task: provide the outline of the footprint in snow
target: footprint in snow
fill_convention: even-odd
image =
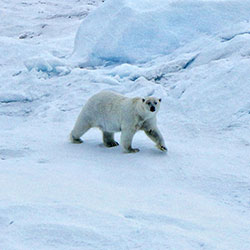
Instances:
[[[0,159],[3,160],[9,159],[12,158],[18,158],[23,157],[28,153],[29,149],[0,149]]]

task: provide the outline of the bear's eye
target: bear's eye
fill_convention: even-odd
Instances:
[[[146,104],[151,105],[151,103],[149,102]]]
[[[157,102],[154,102],[155,105],[157,105]]]

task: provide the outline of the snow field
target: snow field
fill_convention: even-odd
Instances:
[[[249,30],[249,1],[156,1],[162,7],[153,9],[151,1],[106,1],[102,3],[95,1],[33,1],[28,2],[3,1],[0,10],[4,14],[1,20],[0,77],[0,249],[9,250],[56,250],[93,250],[141,249],[164,250],[169,249],[248,250],[250,245],[249,200],[250,187],[249,182],[250,143],[249,132]],[[100,130],[92,129],[83,137],[84,143],[80,145],[69,144],[68,136],[83,105],[90,96],[103,89],[113,90],[128,96],[141,96],[154,95],[162,98],[161,110],[158,115],[158,123],[169,150],[168,154],[164,154],[155,148],[153,143],[140,131],[135,137],[132,144],[142,150],[136,154],[123,154],[121,147],[105,148],[102,143]],[[166,55],[164,45],[156,41],[159,51],[154,47],[140,63],[136,61],[144,51],[135,49],[136,41],[147,36],[156,21],[161,21],[165,13],[169,13],[166,28],[172,32],[158,33],[146,39],[143,49],[147,50],[154,37],[159,40],[170,39]],[[105,67],[101,65],[93,67],[76,68],[70,56],[74,47],[81,65],[106,63]],[[101,30],[108,36],[102,39],[103,45],[98,38],[99,25],[106,13],[107,28]],[[125,46],[128,38],[112,40],[122,34],[128,24],[127,36],[135,39],[129,47]],[[77,44],[90,36],[98,42]],[[197,13],[206,17],[203,22],[196,22]],[[122,27],[115,34],[110,27],[117,27],[118,23]],[[101,52],[102,46],[109,44],[111,38],[112,46]],[[159,20],[147,19],[149,12]],[[141,32],[137,37],[134,30],[139,28]],[[74,46],[74,38],[80,24],[79,30]],[[93,56],[93,51],[104,55]],[[176,19],[181,12],[183,19]],[[140,26],[145,20],[148,26]],[[129,26],[137,19],[139,23]],[[108,9],[111,5],[117,12]],[[119,142],[119,133],[115,136]],[[115,62],[110,55],[114,55]]]

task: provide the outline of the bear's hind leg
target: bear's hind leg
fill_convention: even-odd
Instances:
[[[87,132],[91,127],[88,122],[84,120],[78,119],[73,129],[70,134],[70,141],[73,143],[79,144],[83,142],[80,138],[83,134]]]
[[[83,140],[79,138],[75,138],[72,133],[71,131],[70,136],[70,141],[73,143],[77,144],[81,144],[83,141]]]
[[[117,146],[120,144],[114,140],[114,133],[103,131],[103,141],[105,146],[108,147],[112,147]]]

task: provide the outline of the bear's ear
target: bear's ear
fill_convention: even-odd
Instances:
[[[143,97],[142,102],[145,102],[145,99]]]
[[[161,98],[160,97],[159,102],[161,102]]]

